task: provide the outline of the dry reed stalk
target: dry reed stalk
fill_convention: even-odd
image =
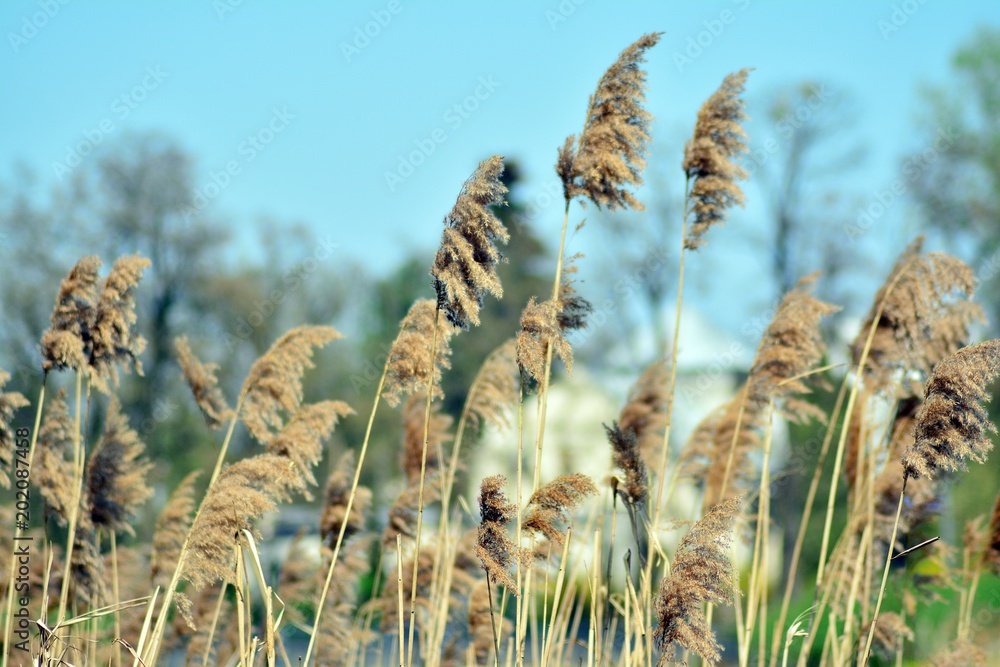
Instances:
[[[892,545],[895,541],[908,478],[936,477],[942,472],[965,470],[967,458],[982,463],[993,446],[987,434],[997,431],[982,403],[990,399],[985,387],[1000,374],[1000,338],[959,349],[936,366],[925,388],[925,397],[916,417],[915,439],[903,455],[904,475],[887,557],[871,626],[864,652],[867,659],[870,654],[892,557]]]

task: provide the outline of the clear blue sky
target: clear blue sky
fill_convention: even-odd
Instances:
[[[260,0],[113,2],[6,0],[0,7],[0,75],[5,93],[0,109],[0,178],[9,178],[16,160],[36,170],[43,184],[57,180],[54,165],[89,134],[116,137],[130,130],[163,130],[197,156],[199,184],[234,160],[240,171],[209,205],[236,221],[261,213],[310,223],[319,235],[332,234],[344,253],[376,257],[386,266],[414,248],[431,252],[440,237],[440,221],[477,161],[494,152],[519,159],[526,173],[528,198],[551,180],[556,147],[582,124],[586,102],[599,76],[624,47],[646,31],[665,31],[664,41],[649,55],[649,108],[657,117],[654,140],[679,147],[690,130],[697,108],[729,71],[754,66],[748,98],[806,78],[827,80],[851,93],[860,112],[853,136],[868,148],[868,157],[851,175],[861,190],[894,179],[899,159],[912,145],[919,84],[945,81],[950,54],[982,23],[1000,23],[1000,3],[927,1],[811,3],[751,0],[699,2],[411,2],[267,2]],[[384,174],[437,129],[444,140],[414,173],[390,191]],[[674,59],[711,21],[730,19],[694,61],[679,69]],[[464,118],[447,111],[478,91],[483,100]],[[280,130],[259,150],[246,142],[271,124]],[[897,14],[898,30],[885,35],[878,26],[904,7],[913,14]],[[552,209],[552,234],[559,224],[558,210]],[[375,37],[354,41],[366,27]]]

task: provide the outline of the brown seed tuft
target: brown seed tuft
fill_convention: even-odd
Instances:
[[[387,523],[382,540],[384,546],[389,547],[395,544],[396,536],[400,535],[411,538],[415,538],[417,517],[419,510],[418,504],[420,500],[420,483],[418,477],[415,483],[405,488],[397,498],[390,509]],[[423,492],[423,505],[425,510],[431,503],[440,499],[442,491],[442,479],[440,473],[432,472],[425,477]]]
[[[261,444],[266,445],[285,426],[285,419],[295,414],[303,401],[302,377],[305,370],[313,368],[312,358],[315,350],[342,337],[333,327],[305,325],[293,328],[278,339],[265,354],[253,364],[241,390],[242,406],[240,414],[251,433]]]
[[[669,361],[665,359],[658,359],[648,366],[632,387],[626,404],[619,415],[618,423],[622,431],[635,433],[639,448],[648,464],[662,443],[667,422],[666,417],[666,408],[669,402],[667,391],[669,372]]]
[[[642,69],[646,50],[658,43],[660,32],[645,35],[625,49],[602,77],[590,99],[584,129],[575,148],[573,135],[569,137],[559,151],[556,170],[562,181],[567,202],[574,197],[581,195],[612,211],[621,208],[644,209],[627,188],[642,185],[641,173],[645,167],[651,114],[644,109],[646,82],[646,72]]]
[[[506,479],[503,475],[494,475],[483,480],[480,488],[479,501],[481,520],[477,536],[476,554],[482,563],[487,575],[494,584],[502,584],[511,594],[518,595],[517,587],[510,574],[509,569],[516,560],[524,556],[507,534],[506,525],[516,517],[517,506],[510,502],[504,494]]]
[[[194,471],[186,476],[172,493],[156,521],[152,544],[152,552],[150,565],[151,581],[165,590],[175,569],[183,545],[191,526],[192,514],[195,508],[194,485],[201,471]]]
[[[400,398],[421,391],[426,392],[429,383],[434,398],[440,398],[444,396],[440,386],[442,369],[450,369],[450,339],[456,330],[453,325],[437,316],[437,307],[434,301],[429,299],[420,299],[414,303],[401,323],[400,332],[390,351],[386,378],[382,396],[390,406],[398,405]],[[434,342],[434,329],[436,318],[438,322],[437,341]],[[434,356],[432,360],[432,347]]]
[[[408,485],[412,486],[419,483],[423,459],[426,403],[426,395],[414,394],[408,398],[404,407],[404,434],[401,458]],[[443,445],[453,439],[449,432],[453,421],[452,417],[440,412],[441,403],[431,403],[427,431],[426,461],[425,465],[427,473],[443,470],[445,461],[443,457]]]
[[[151,266],[150,261],[137,255],[125,255],[116,260],[106,280],[94,311],[90,357],[91,381],[98,390],[108,394],[111,387],[118,387],[118,366],[128,369],[131,365],[141,376],[142,370],[138,357],[145,347],[146,342],[144,338],[131,332],[136,320],[134,291],[142,277],[143,271]]]
[[[145,447],[137,433],[130,427],[117,398],[112,398],[107,412],[102,436],[89,458],[86,469],[86,494],[92,526],[106,531],[134,534],[133,526],[138,506],[150,498],[154,492],[145,478],[153,465],[144,458]]]
[[[95,256],[85,256],[75,265],[66,278],[62,281],[51,318],[51,326],[43,335],[41,341],[42,367],[45,372],[69,369],[80,371],[86,369],[92,344],[94,312],[99,298],[97,283],[102,262]]]
[[[494,156],[481,162],[474,173],[464,184],[455,205],[444,221],[445,226],[441,244],[430,271],[437,296],[437,306],[454,326],[464,329],[480,324],[479,313],[486,292],[498,298],[502,297],[502,287],[496,272],[496,265],[504,259],[495,246],[497,240],[505,244],[509,239],[509,233],[501,221],[488,207],[492,205],[505,205],[506,188],[500,179],[504,167],[501,156]]]
[[[475,426],[490,424],[499,429],[509,427],[510,414],[515,410],[519,397],[519,372],[516,355],[516,339],[509,339],[493,351],[485,361],[473,382],[467,399],[469,420]]]
[[[542,535],[558,548],[565,543],[565,532],[559,525],[570,521],[570,512],[580,505],[586,497],[597,493],[597,488],[587,475],[578,473],[558,477],[537,489],[528,500],[527,507],[522,518],[522,530]]]
[[[213,363],[203,364],[192,352],[186,335],[175,338],[174,343],[177,356],[184,378],[190,389],[210,428],[215,429],[223,425],[231,419],[233,415],[221,390],[218,386],[218,380],[216,376],[219,366]]]
[[[355,458],[353,450],[347,450],[331,470],[327,480],[324,497],[323,509],[320,521],[320,533],[324,546],[333,550],[335,546],[347,514],[347,505],[349,501],[355,467]],[[372,501],[372,493],[369,488],[359,485],[356,490],[347,527],[344,534],[345,541],[364,530],[365,518]]]
[[[675,643],[685,650],[697,653],[704,661],[712,663],[719,661],[721,648],[702,611],[702,605],[706,602],[721,605],[730,605],[738,585],[736,571],[730,559],[733,520],[740,507],[740,498],[732,498],[715,506],[691,528],[679,545],[675,553],[670,576],[662,580],[656,600],[656,608],[659,624],[654,633],[661,655],[659,664],[663,665],[677,657]]]
[[[331,436],[339,419],[355,412],[347,404],[339,401],[323,401],[318,403],[305,405],[298,409],[284,427],[267,443],[266,450],[271,454],[289,459],[294,465],[294,469],[300,476],[303,488],[317,484],[312,468],[320,462],[323,452],[323,443]],[[304,497],[311,500],[311,495],[307,492]]]
[[[573,363],[573,351],[566,337],[567,333],[585,328],[587,315],[593,310],[591,304],[576,293],[568,276],[575,272],[575,268],[569,263],[564,272],[568,277],[561,284],[559,299],[539,303],[532,296],[521,315],[521,327],[516,340],[516,357],[523,376],[531,379],[541,385],[545,382],[545,370],[549,344],[553,345],[553,354],[561,359],[571,374]]]
[[[66,526],[74,499],[74,486],[75,466],[72,460],[74,423],[65,400],[65,390],[60,389],[49,405],[39,433],[35,458],[32,468],[33,481],[38,487],[45,501],[47,512],[55,517],[60,525]]]
[[[199,513],[190,530],[187,557],[181,577],[198,589],[218,581],[232,582],[234,574],[234,551],[243,529],[252,529],[253,521],[277,508],[277,503],[290,500],[293,492],[303,492],[301,476],[294,470],[294,464],[288,459],[270,454],[263,454],[236,462],[224,469],[206,495]]]
[[[0,488],[10,488],[10,480],[8,471],[13,470],[13,459],[16,441],[15,432],[12,427],[14,412],[30,404],[22,394],[15,392],[2,392],[3,387],[10,378],[9,374],[0,369],[0,465],[3,469],[0,473]]]
[[[993,445],[988,435],[996,431],[983,404],[990,399],[985,387],[1000,374],[1000,338],[961,349],[937,365],[926,385],[924,401],[917,414],[915,440],[907,449],[902,458],[906,476],[911,478],[936,477],[941,471],[952,472],[965,469],[967,458],[979,463],[984,462]]]
[[[858,364],[873,323],[875,328],[865,368],[866,379],[876,391],[895,393],[901,398],[920,395],[920,385],[925,382],[936,364],[969,343],[969,329],[974,323],[985,321],[980,305],[971,302],[977,281],[971,269],[957,258],[941,253],[921,254],[924,237],[918,237],[900,255],[885,282],[879,290],[852,346],[854,363]]]
[[[693,216],[693,222],[684,241],[685,249],[696,250],[704,243],[702,237],[710,227],[724,222],[729,208],[744,205],[744,195],[737,181],[747,178],[747,172],[734,161],[746,152],[746,135],[740,123],[745,119],[744,103],[741,97],[750,69],[744,69],[726,76],[718,90],[710,96],[699,110],[692,139],[686,145],[682,166],[690,185],[687,206]]]

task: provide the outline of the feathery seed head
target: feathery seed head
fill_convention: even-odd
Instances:
[[[446,218],[442,241],[430,271],[437,296],[437,306],[454,326],[463,329],[480,324],[479,313],[485,293],[489,293],[498,298],[502,297],[502,287],[495,270],[498,263],[505,260],[496,247],[496,241],[506,243],[510,235],[501,221],[488,207],[492,205],[504,205],[507,189],[500,180],[503,169],[502,156],[494,156],[481,162],[473,174],[465,183],[453,209]]]
[[[689,180],[688,207],[693,217],[693,222],[684,241],[685,249],[696,250],[703,244],[703,236],[711,226],[724,222],[728,209],[735,205],[743,206],[744,195],[737,181],[747,178],[747,172],[735,162],[746,150],[746,135],[740,123],[745,120],[744,103],[741,97],[750,69],[743,69],[726,76],[720,87],[703,105],[699,111],[692,139],[686,144],[682,167]]]
[[[646,51],[658,42],[661,33],[651,33],[645,35],[625,49],[602,77],[589,102],[586,121],[578,143],[574,148],[574,137],[570,136],[559,150],[556,169],[562,181],[567,202],[574,197],[583,195],[598,206],[613,211],[619,208],[642,210],[643,206],[628,189],[642,184],[642,172],[645,168],[651,115],[645,108],[646,73],[642,68]]]

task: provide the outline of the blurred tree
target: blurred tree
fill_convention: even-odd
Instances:
[[[902,165],[903,177],[916,183],[910,190],[927,226],[939,231],[946,242],[972,259],[982,284],[979,294],[995,322],[1000,315],[1000,230],[1000,27],[983,27],[954,54],[951,65],[953,76],[946,85],[929,87],[924,94],[926,108],[921,123],[923,149],[906,158]]]
[[[824,82],[804,81],[778,90],[769,96],[764,113],[767,130],[750,132],[752,139],[747,167],[752,177],[757,177],[768,206],[769,221],[758,243],[765,248],[770,261],[775,299],[792,289],[801,277],[818,270],[824,273],[817,292],[833,302],[838,298],[838,282],[847,271],[859,263],[857,248],[849,245],[842,230],[850,215],[844,205],[846,197],[837,180],[864,156],[860,148],[845,140],[855,116],[846,93]]]

